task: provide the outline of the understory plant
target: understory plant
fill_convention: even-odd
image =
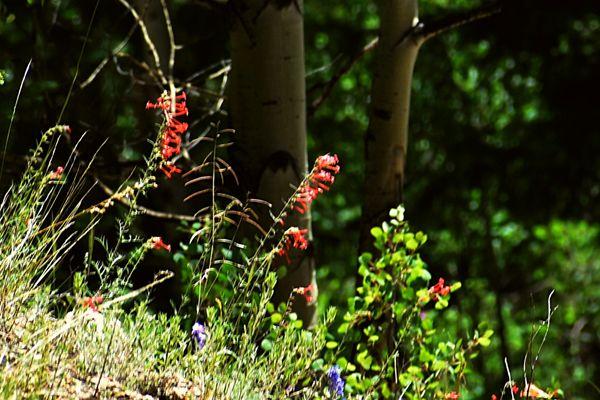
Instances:
[[[153,313],[147,306],[149,291],[175,274],[165,269],[144,287],[132,287],[132,276],[149,252],[172,251],[168,239],[158,236],[144,237],[134,233],[132,224],[144,209],[138,202],[159,183],[158,171],[168,177],[181,172],[172,159],[180,152],[180,139],[188,125],[179,119],[188,114],[185,93],[163,94],[146,108],[160,108],[164,119],[144,168],[103,200],[89,205],[90,182],[85,179],[91,163],[78,158],[77,146],[72,148],[69,160],[61,166],[54,157],[55,151],[71,142],[73,134],[68,126],[57,126],[44,133],[22,177],[2,198],[0,220],[3,226],[0,249],[0,307],[1,359],[0,396],[6,398],[51,396],[83,398],[88,397],[114,398],[117,393],[142,393],[171,398],[251,398],[282,397],[315,398],[327,379],[311,365],[324,349],[327,325],[335,318],[333,310],[311,330],[305,330],[291,306],[295,300],[308,298],[311,288],[298,288],[278,311],[270,302],[277,279],[277,272],[269,268],[273,260],[307,248],[306,230],[281,227],[288,213],[302,211],[333,183],[333,175],[339,171],[336,156],[321,156],[311,171],[265,230],[255,221],[249,204],[270,205],[257,199],[240,200],[214,188],[215,179],[233,171],[217,153],[224,130],[203,138],[212,144],[203,162],[192,173],[207,169],[211,181],[207,191],[210,205],[197,213],[197,222],[191,225],[189,244],[200,249],[197,262],[189,266],[192,280],[182,304],[195,300],[194,313],[178,312],[171,316]],[[114,218],[115,232],[109,237],[95,236],[94,229],[103,218]],[[243,224],[256,228],[259,234],[241,239],[226,236]],[[75,245],[90,238],[89,253],[81,256],[71,252]],[[58,277],[68,255],[74,274],[65,281]],[[125,212],[116,218],[109,211],[117,205],[125,205]],[[92,254],[92,246],[100,246],[102,255]],[[191,174],[190,182],[203,181]],[[228,296],[214,289],[227,289]]]
[[[432,278],[418,251],[427,239],[426,234],[410,231],[402,205],[390,211],[390,219],[372,230],[374,250],[359,257],[360,280],[336,332],[329,331],[336,317],[336,309],[329,309],[316,325],[307,330],[294,310],[295,302],[315,303],[316,291],[312,285],[294,288],[285,303],[272,304],[275,285],[285,271],[272,266],[289,263],[308,249],[308,230],[286,225],[292,214],[308,212],[311,203],[330,189],[340,169],[337,155],[322,154],[281,208],[252,197],[241,199],[223,189],[225,181],[239,183],[236,173],[219,151],[229,146],[232,131],[215,129],[198,139],[209,144],[201,162],[185,173],[176,163],[188,125],[181,120],[188,114],[185,92],[170,91],[145,107],[160,110],[163,120],[144,168],[113,191],[104,189],[108,197],[93,203],[88,195],[93,185],[86,180],[91,163],[79,159],[78,143],[68,125],[55,126],[42,135],[20,180],[9,188],[0,202],[0,387],[0,398],[137,398],[148,395],[164,398],[239,399],[287,398],[310,399],[368,398],[459,399],[465,386],[469,360],[490,343],[492,331],[482,326],[467,339],[448,337],[437,321],[461,283],[448,284],[444,278]],[[208,205],[197,212],[193,221],[180,226],[189,236],[177,252],[166,237],[135,234],[134,222],[145,209],[138,203],[159,184],[161,174],[169,178],[180,172],[194,190],[187,198],[204,197]],[[176,274],[164,268],[146,285],[134,288],[132,277],[150,252],[171,252],[187,283],[178,307],[169,316],[153,312],[149,304],[151,290]],[[544,391],[526,382],[526,392],[516,393],[511,379],[502,391],[527,398]],[[107,238],[94,232],[103,219],[110,219],[116,228]],[[74,141],[69,158],[63,165],[56,160],[56,150]],[[88,239],[88,251],[84,256],[74,251],[75,245]],[[75,272],[65,280],[59,271],[68,264]],[[267,221],[258,217],[257,206],[266,209]],[[110,213],[118,204],[124,207],[123,214]],[[98,245],[103,252],[91,251]]]
[[[334,360],[347,375],[347,392],[371,398],[440,399],[458,398],[467,373],[468,360],[476,356],[479,348],[489,345],[493,330],[475,331],[470,339],[451,338],[446,336],[442,327],[436,325],[437,316],[448,306],[451,294],[460,288],[460,282],[448,284],[444,278],[434,279],[435,285],[430,284],[432,278],[418,251],[428,238],[423,232],[412,232],[404,218],[404,208],[400,206],[389,211],[389,220],[371,230],[374,241],[373,251],[362,254],[359,259],[359,270],[360,280],[354,296],[348,300],[348,308],[337,331],[338,340],[328,344],[330,349],[324,358]]]

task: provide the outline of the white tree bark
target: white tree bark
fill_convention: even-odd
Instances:
[[[402,200],[402,190],[408,138],[408,127],[411,89],[414,66],[422,40],[414,28],[418,25],[418,0],[382,0],[379,4],[379,13],[381,22],[379,44],[376,54],[376,69],[373,82],[371,97],[370,122],[365,141],[366,159],[362,230],[361,235],[361,249],[367,249],[371,240],[369,232],[371,226],[385,218],[389,209],[398,205]]]
[[[292,194],[291,184],[296,186],[307,172],[305,76],[302,1],[286,1],[242,0],[233,3],[236,10],[231,35],[231,46],[232,64],[230,94],[232,123],[237,132],[241,153],[242,174],[248,178],[256,196],[272,203],[275,215],[281,209],[284,200]],[[293,288],[316,284],[313,260],[309,253],[292,262],[286,277],[279,281],[274,301],[286,301]],[[315,317],[315,304],[305,304],[304,299],[297,299],[295,310],[307,325],[312,325]],[[286,226],[296,226],[310,229],[310,214],[300,217],[288,217]]]

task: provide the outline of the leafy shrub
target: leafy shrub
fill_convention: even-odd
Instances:
[[[417,250],[426,242],[427,236],[421,232],[413,233],[404,219],[404,208],[400,206],[390,211],[390,220],[371,230],[374,240],[375,254],[365,253],[360,256],[359,274],[362,280],[356,290],[356,295],[348,300],[348,309],[338,330],[339,342],[330,343],[331,349],[325,357],[330,360],[336,360],[339,366],[348,373],[348,393],[366,394],[370,398],[396,398],[401,395],[408,399],[444,398],[458,392],[464,382],[469,358],[476,356],[479,347],[489,345],[493,331],[475,332],[471,340],[445,338],[443,329],[434,325],[438,313],[447,307],[451,293],[461,288],[459,282],[447,286],[441,277],[435,286],[428,287],[431,276]]]

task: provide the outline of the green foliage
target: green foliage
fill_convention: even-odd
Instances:
[[[3,198],[0,220],[5,228],[0,234],[0,305],[4,311],[0,316],[3,376],[0,385],[0,395],[6,398],[18,393],[27,398],[55,391],[67,397],[115,397],[119,391],[127,390],[171,396],[204,396],[210,398],[263,398],[267,396],[283,397],[296,385],[303,388],[303,398],[312,398],[322,385],[312,364],[325,346],[327,327],[334,318],[333,310],[311,331],[305,330],[289,304],[276,312],[270,302],[278,275],[269,269],[272,242],[261,241],[247,266],[217,288],[229,288],[229,295],[205,289],[230,271],[227,263],[210,262],[213,273],[191,284],[201,301],[203,321],[208,334],[205,345],[195,347],[188,328],[197,318],[181,313],[168,316],[151,312],[141,295],[174,275],[167,271],[156,276],[153,282],[141,288],[132,288],[131,276],[149,252],[165,248],[156,244],[161,238],[146,239],[130,234],[131,226],[137,216],[135,204],[154,187],[157,159],[151,155],[138,178],[121,186],[120,190],[102,201],[82,209],[83,183],[68,164],[58,172],[50,168],[54,161],[52,156],[61,144],[60,135],[68,135],[68,126],[57,126],[44,133],[21,179]],[[102,250],[79,260],[81,272],[74,274],[71,288],[58,280],[57,267],[79,242],[85,242],[89,234]],[[222,225],[211,224],[200,243],[201,260],[207,253],[201,249],[214,248]],[[94,237],[94,229],[103,218],[113,219],[116,230],[110,238]],[[108,211],[123,198],[127,207],[123,216],[113,217]],[[72,222],[87,216],[90,222],[80,227]],[[137,300],[133,306],[126,305],[133,300]]]
[[[559,305],[541,361],[552,368],[538,368],[535,375],[542,381],[562,386],[570,399],[585,399],[597,392],[591,383],[600,382],[597,292],[598,260],[598,154],[596,74],[600,68],[597,3],[593,0],[571,3],[538,1],[505,3],[500,17],[461,27],[432,40],[422,48],[416,65],[412,98],[405,199],[412,222],[429,234],[428,246],[416,249],[431,263],[430,273],[463,281],[461,301],[436,316],[436,326],[444,326],[449,337],[464,337],[485,320],[498,336],[472,365],[473,398],[486,398],[505,381],[504,356],[518,366],[528,346],[531,320],[544,319],[545,309],[531,304],[543,304],[551,287],[559,288],[554,297]],[[34,61],[19,103],[13,132],[8,143],[4,179],[14,179],[23,169],[19,159],[35,141],[40,122],[51,127],[62,107],[91,17],[90,3],[72,1],[14,1],[0,4],[1,66],[4,76],[0,99],[0,121],[9,121],[23,71],[31,57]],[[337,190],[314,207],[315,256],[318,261],[319,307],[323,314],[332,303],[344,310],[348,296],[354,295],[357,226],[360,217],[363,139],[368,121],[368,101],[372,75],[372,53],[368,53],[345,74],[326,102],[309,119],[309,150],[313,155],[333,150],[345,160],[344,173],[336,182]],[[133,56],[142,60],[146,50],[137,30],[118,56],[113,57],[90,86],[78,87],[128,34],[132,24],[119,3],[102,3],[94,19],[65,118],[72,122],[74,132],[90,131],[80,149],[84,156],[92,153],[109,137],[94,173],[115,188],[146,152],[146,141],[153,124],[139,106],[139,79],[145,73],[128,61]],[[376,2],[331,0],[326,2],[304,2],[309,104],[321,94],[320,86],[377,34]],[[214,94],[219,92],[220,82],[206,78],[227,62],[227,26],[220,11],[207,8],[204,2],[177,1],[170,3],[179,49],[176,76],[189,76],[208,67],[190,83],[199,91],[193,94],[198,109],[212,109],[211,101],[205,101],[203,84]],[[50,263],[57,254],[51,235],[59,235],[58,244],[69,243],[57,230],[38,237],[40,253],[28,242],[12,270],[24,271],[5,283],[11,292],[43,262]],[[422,0],[419,19],[426,24],[449,13],[479,6],[479,1]],[[202,241],[189,243],[189,260],[178,255],[174,266],[182,266],[182,282],[192,282],[203,245]],[[95,246],[90,272],[109,265],[98,250],[112,247],[117,236],[100,232],[98,225],[95,234],[106,246]],[[139,252],[149,225],[135,226],[136,241],[120,246],[124,256]],[[28,218],[34,207],[32,202],[4,226],[18,238],[21,218]],[[137,268],[145,277],[158,260],[147,256]],[[38,187],[31,183],[31,190],[43,188],[43,195],[67,187],[60,182]],[[171,292],[157,289],[153,296],[166,303],[173,300]],[[84,288],[72,298],[94,294],[98,286],[89,281],[90,288]],[[177,197],[171,193],[159,196],[154,205]],[[113,226],[113,220],[104,216],[100,223]],[[222,118],[216,112],[197,119]],[[160,225],[161,232],[173,234],[173,229]],[[45,296],[34,297],[43,309]],[[38,171],[42,177],[57,166]],[[227,282],[227,272],[216,282]],[[118,261],[113,272],[126,265]]]
[[[477,330],[471,340],[453,339],[446,336],[444,328],[435,325],[439,313],[449,305],[450,293],[460,289],[460,281],[446,287],[442,280],[438,286],[428,287],[431,276],[418,251],[427,240],[427,236],[421,232],[413,233],[404,219],[404,207],[390,210],[390,220],[371,230],[377,255],[365,253],[359,257],[361,281],[354,296],[348,300],[348,309],[338,330],[339,341],[347,351],[337,349],[337,342],[330,342],[326,356],[327,360],[335,360],[347,374],[348,392],[365,395],[369,398],[397,398],[401,393],[408,399],[423,399],[444,398],[447,393],[458,391],[464,382],[468,360],[474,357],[479,346],[485,347],[489,346],[493,330],[487,330],[480,335]]]

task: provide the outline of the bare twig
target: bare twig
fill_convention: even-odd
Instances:
[[[501,11],[501,6],[500,2],[494,2],[475,9],[448,15],[442,18],[423,25],[422,29],[418,32],[420,40],[423,42],[429,39],[447,31],[464,25],[470,23],[493,16]]]
[[[159,76],[157,76],[157,72],[153,69],[146,63],[138,60],[129,54],[122,52],[118,52],[113,58],[115,59],[115,63],[118,73],[129,76],[134,79],[137,83],[144,84],[144,81],[135,77],[131,71],[128,73],[122,70],[117,60],[119,58],[123,58],[128,60],[135,66],[146,72],[150,77],[154,79],[157,86],[161,86],[162,84]]]
[[[349,72],[352,67],[368,52],[377,47],[380,39],[376,38],[368,43],[345,64],[334,75],[325,85],[323,90],[320,96],[312,102],[307,111],[307,116],[312,116],[321,104],[327,99],[342,76]]]
[[[134,33],[138,26],[137,24],[134,24],[123,41],[122,41],[112,50],[111,54],[103,59],[86,80],[79,85],[79,89],[83,89],[91,83],[98,75],[110,60],[112,58],[116,56],[125,46],[127,44]]]
[[[533,384],[534,378],[535,368],[540,356],[543,347],[546,341],[549,330],[550,330],[551,318],[553,314],[557,307],[552,308],[551,299],[554,293],[554,290],[552,290],[549,295],[547,301],[547,317],[543,324],[545,325],[546,329],[543,336],[539,347],[534,359],[532,360],[531,369],[531,381]],[[529,392],[531,388],[527,381],[527,376],[525,373],[525,385],[527,391],[526,398],[529,398]]]
[[[508,384],[509,387],[513,385],[513,382],[507,357],[504,358],[505,369],[506,369],[509,380],[508,381],[505,385],[502,392],[502,398]],[[509,389],[509,392],[511,396],[511,400],[515,400],[513,391]]]
[[[160,59],[156,48],[153,42],[150,37],[146,26],[144,22],[134,7],[125,0],[118,0],[122,5],[128,9],[134,18],[141,29],[144,40],[149,48],[154,60],[157,72],[159,76],[161,83],[166,86],[169,83],[165,77],[160,65]]]
[[[476,9],[449,15],[440,19],[427,23],[418,23],[412,28],[406,31],[397,41],[394,46],[395,48],[410,39],[414,40],[416,44],[420,46],[427,40],[451,29],[495,15],[501,11],[501,7],[499,2],[495,2]],[[312,116],[318,108],[329,96],[343,75],[349,72],[352,67],[368,52],[377,47],[379,43],[379,38],[375,38],[367,44],[345,64],[340,68],[330,80],[323,85],[323,90],[320,96],[312,102],[307,111],[307,116]]]
[[[140,288],[127,293],[123,295],[107,301],[100,305],[98,305],[98,309],[101,310],[106,309],[112,305],[122,303],[138,296],[144,292],[149,290],[155,286],[167,280],[172,278],[175,274],[171,271],[164,270],[158,272],[155,276],[153,281],[146,285]]]
[[[180,214],[163,212],[150,209],[140,205],[132,205],[129,200],[122,196],[117,196],[113,198],[128,207],[133,207],[137,211],[138,211],[142,214],[150,216],[161,219],[180,221],[188,221],[192,222],[198,220],[198,218],[191,215]],[[94,176],[94,178],[99,186],[107,195],[112,197],[115,193],[112,189],[105,184],[98,178]]]
[[[164,16],[169,39],[169,48],[170,48],[168,69],[169,73],[169,82],[173,82],[174,78],[173,79],[173,74],[175,59],[175,55],[176,47],[172,25],[167,5],[165,0],[161,0],[161,3]]]

